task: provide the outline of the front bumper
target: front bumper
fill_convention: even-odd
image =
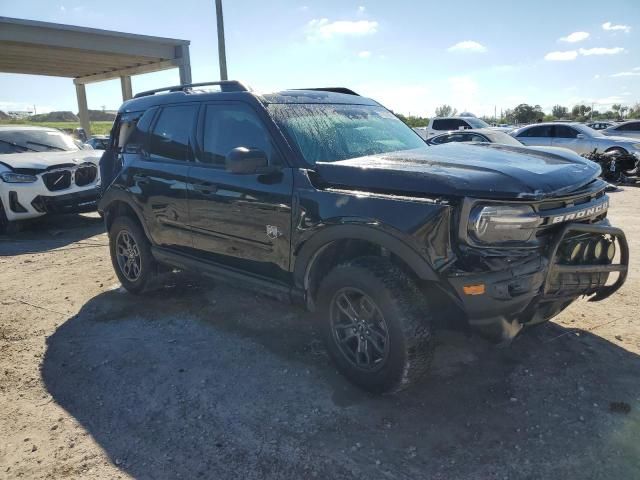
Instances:
[[[505,270],[470,274],[456,273],[447,278],[470,326],[500,340],[508,340],[514,337],[524,326],[542,322],[554,316],[580,296],[591,296],[590,301],[598,301],[609,297],[624,284],[628,272],[629,258],[628,244],[623,231],[605,224],[585,224],[573,223],[565,226],[551,245],[546,256],[541,255]],[[560,250],[565,241],[575,234],[586,234],[610,238],[617,245],[618,257],[611,263],[564,264],[561,260]],[[617,273],[618,277],[612,284],[606,284],[610,273]]]
[[[31,201],[31,206],[40,213],[78,213],[95,211],[97,207],[98,193],[98,188],[92,188],[94,189],[62,195],[54,196],[38,196]]]

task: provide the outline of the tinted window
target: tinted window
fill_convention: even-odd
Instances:
[[[190,158],[190,135],[193,129],[195,118],[196,106],[190,105],[182,105],[166,107],[161,110],[156,121],[150,136],[149,149],[149,153],[152,158],[157,158],[186,161]]]
[[[635,132],[640,131],[640,122],[633,122],[628,124],[627,124],[620,127],[619,130],[626,131],[631,131]]]
[[[200,160],[206,163],[224,165],[226,156],[233,148],[242,147],[259,149],[265,152],[270,163],[274,161],[274,150],[269,133],[256,113],[246,104],[221,104],[219,105],[207,105],[205,113],[204,122],[203,155]]]
[[[555,125],[555,132],[554,136],[557,138],[576,138],[579,132],[573,128],[565,125]]]
[[[131,151],[138,149],[147,149],[147,137],[152,121],[157,110],[156,108],[148,109],[142,116],[139,112],[123,114],[119,119],[117,127],[113,135],[117,140],[117,146],[121,149],[124,147],[131,147]]]
[[[486,138],[481,135],[472,133],[453,133],[451,134],[443,135],[436,137],[431,140],[431,143],[436,144],[440,144],[454,142],[489,142]]]
[[[551,131],[553,127],[546,125],[548,126],[536,126],[523,131],[516,136],[520,137],[551,137],[552,135]]]
[[[463,120],[459,119],[444,118],[442,119],[436,119],[433,121],[432,128],[435,130],[457,130],[460,128],[469,128],[469,124]]]

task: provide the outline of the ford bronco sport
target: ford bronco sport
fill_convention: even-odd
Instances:
[[[628,266],[628,247],[622,230],[610,226],[606,218],[609,203],[598,165],[569,152],[483,143],[430,146],[382,105],[344,88],[293,90],[258,95],[236,80],[179,86],[141,93],[121,106],[112,131],[111,142],[100,164],[105,190],[99,204],[108,229],[112,264],[124,288],[136,294],[150,287],[161,266],[193,270],[301,304],[316,312],[329,353],[341,371],[362,388],[376,392],[396,391],[414,382],[428,368],[432,328],[443,323],[475,328],[500,341],[508,341],[524,328],[549,320],[581,296],[603,301],[624,283]],[[210,84],[220,91],[202,90]]]

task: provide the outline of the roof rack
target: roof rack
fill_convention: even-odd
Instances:
[[[138,98],[153,95],[160,92],[177,92],[181,91],[185,92],[190,90],[195,87],[210,86],[219,86],[222,92],[247,92],[252,90],[240,81],[232,80],[224,80],[226,81],[209,82],[185,84],[162,88],[145,91],[136,94],[133,98]]]
[[[323,87],[319,88],[313,88],[296,89],[294,90],[298,90],[323,91],[337,93],[359,96],[361,96],[359,94],[350,89],[343,87]]]

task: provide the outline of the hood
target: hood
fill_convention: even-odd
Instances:
[[[565,194],[578,189],[599,176],[601,169],[597,164],[568,152],[543,151],[522,147],[488,144],[450,143],[410,150],[363,157],[334,162],[316,163],[316,172],[329,185],[350,189],[402,194],[422,194],[426,196],[466,196],[499,199],[538,199]]]
[[[61,152],[29,152],[6,154],[0,155],[0,164],[3,164],[13,169],[20,169],[43,170],[59,165],[68,164],[79,164],[87,162],[93,163],[97,166],[102,155],[103,151],[87,150],[77,150],[79,151]]]

